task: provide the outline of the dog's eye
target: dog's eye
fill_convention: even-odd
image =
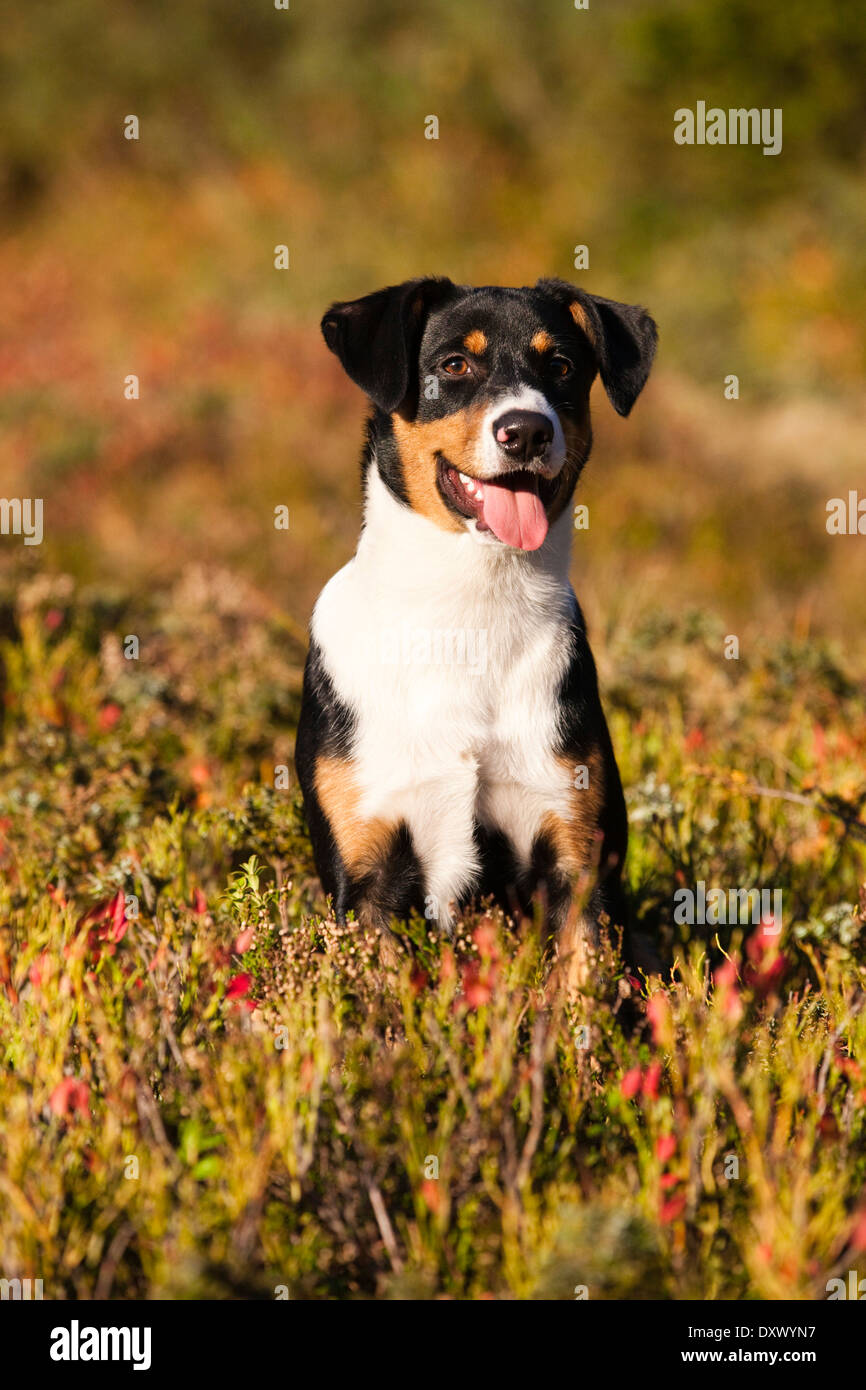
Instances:
[[[573,365],[566,357],[559,355],[554,355],[550,360],[550,368],[553,375],[559,379],[566,379],[573,371]]]
[[[469,365],[467,359],[459,355],[452,355],[442,363],[442,370],[450,375],[457,376],[463,376],[467,374],[469,370]]]

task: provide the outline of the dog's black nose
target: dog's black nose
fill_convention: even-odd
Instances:
[[[523,462],[544,453],[554,438],[554,422],[544,413],[521,410],[515,410],[506,413],[494,422],[492,427],[497,444],[508,455]]]

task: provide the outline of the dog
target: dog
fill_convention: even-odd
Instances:
[[[625,803],[583,617],[569,580],[573,492],[591,449],[590,388],[597,374],[615,411],[626,417],[647,380],[657,344],[657,327],[646,311],[549,278],[523,288],[457,286],[446,278],[420,278],[332,306],[321,321],[325,342],[371,403],[362,458],[363,522],[355,557],[326,584],[313,609],[295,757],[317,871],[340,923],[350,915],[385,932],[415,909],[450,933],[460,910],[490,897],[514,917],[538,904],[573,981],[605,921],[627,930],[621,875],[628,841]]]

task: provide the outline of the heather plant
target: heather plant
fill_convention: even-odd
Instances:
[[[515,927],[494,910],[465,915],[451,939],[422,918],[398,925],[402,957],[383,959],[375,932],[332,920],[315,881],[296,790],[273,788],[274,744],[290,749],[298,651],[243,584],[200,617],[177,594],[213,593],[220,579],[198,574],[125,614],[120,626],[150,633],[146,678],[132,679],[103,623],[112,606],[68,583],[20,598],[5,646],[5,736],[0,787],[0,1012],[1,1264],[8,1277],[42,1277],[48,1297],[822,1298],[828,1280],[866,1259],[866,1032],[861,819],[863,792],[849,758],[866,733],[855,684],[837,654],[801,656],[796,705],[785,705],[790,659],[754,657],[742,680],[695,681],[717,637],[669,624],[670,677],[646,688],[638,725],[627,707],[646,659],[638,631],[621,666],[613,729],[631,802],[630,890],[638,927],[658,943],[663,968],[647,976],[624,964],[617,938],[603,944],[583,992],[567,999],[552,989],[541,919]],[[782,885],[786,918],[777,936],[750,922],[688,928],[673,922],[675,886],[696,881]]]

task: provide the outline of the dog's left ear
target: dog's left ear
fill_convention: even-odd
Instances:
[[[658,334],[655,322],[642,307],[622,303],[590,294],[559,279],[540,279],[535,290],[548,294],[566,307],[589,341],[595,355],[604,388],[616,411],[623,416],[627,416],[646,382],[655,353]]]
[[[335,303],[323,317],[321,327],[326,343],[339,359],[348,376],[387,414],[400,407],[412,409],[413,373],[427,316],[433,306],[447,299],[457,289],[448,278],[430,278],[413,279],[352,301]]]

